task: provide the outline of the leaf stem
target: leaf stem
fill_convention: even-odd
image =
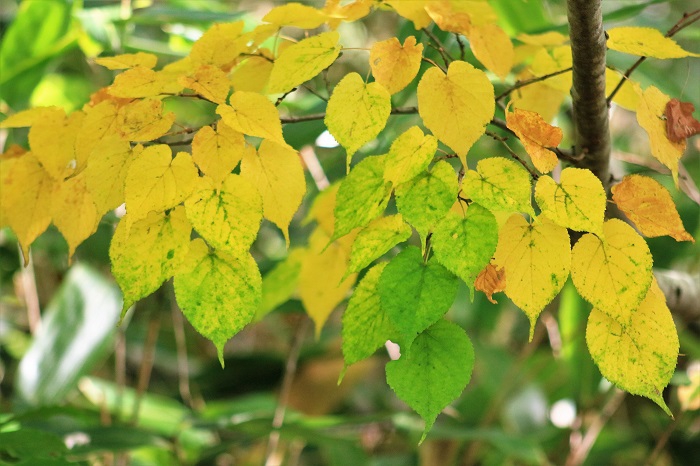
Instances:
[[[451,56],[447,51],[446,47],[444,45],[437,36],[432,33],[429,29],[424,27],[422,30],[430,39],[433,43],[432,45],[440,54],[444,62],[446,67],[448,67],[450,63],[455,60]]]

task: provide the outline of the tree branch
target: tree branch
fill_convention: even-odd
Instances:
[[[600,179],[606,189],[609,185],[609,163],[611,147],[608,114],[608,107],[605,94],[606,40],[602,22],[601,0],[567,0],[567,10],[570,29],[573,69],[573,85],[571,90],[577,154],[583,154],[583,158],[577,165],[581,168],[588,168]]]

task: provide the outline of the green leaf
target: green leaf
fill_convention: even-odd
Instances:
[[[183,313],[198,332],[213,342],[217,349],[222,367],[223,367],[223,348],[225,343],[253,319],[260,304],[262,281],[257,265],[250,254],[234,257],[222,251],[210,252],[208,247],[201,238],[191,242],[190,251],[181,273],[175,275],[174,282],[177,301]]]
[[[22,428],[18,430],[7,432],[0,432],[0,456],[4,459],[13,458],[19,460],[33,459],[38,464],[44,464],[43,461],[49,459],[59,457],[65,455],[68,451],[62,438],[58,435],[54,433],[30,428]]]
[[[498,241],[498,226],[494,216],[490,211],[473,202],[468,208],[464,217],[452,212],[440,221],[434,230],[431,242],[436,259],[449,270],[463,280],[472,289],[477,275],[488,264],[496,249]]]
[[[162,212],[150,212],[145,219],[137,221],[128,229],[128,221],[120,221],[110,243],[110,256],[113,274],[124,295],[123,312],[140,299],[154,292],[175,273],[176,268],[184,261],[189,247],[192,228],[186,217],[184,207],[179,206],[168,213]]]
[[[398,343],[406,350],[418,334],[440,319],[447,312],[454,301],[459,283],[457,278],[433,258],[425,264],[420,251],[417,247],[409,246],[389,262],[381,276],[378,287],[381,299],[381,306],[385,309],[400,335],[401,339]]]
[[[387,381],[396,394],[425,420],[425,428],[421,441],[423,441],[438,415],[447,405],[460,396],[470,379],[474,363],[474,353],[472,345],[466,334],[458,325],[442,319],[418,335],[408,353],[402,347],[403,355],[397,360],[389,362],[386,366]]]
[[[383,175],[386,160],[385,156],[372,156],[364,159],[354,167],[347,177],[342,181],[337,194],[335,212],[335,228],[331,240],[335,240],[347,234],[355,228],[364,226],[383,212],[389,200],[391,191],[391,184],[385,181]]]
[[[381,256],[397,244],[407,240],[412,235],[412,228],[404,222],[401,214],[394,215],[378,218],[372,222],[358,234],[353,243],[350,256],[350,264],[346,275],[359,271],[366,267],[373,261]]]
[[[434,156],[437,149],[437,139],[431,135],[424,135],[419,127],[413,126],[403,133],[393,142],[387,155],[386,169],[384,175],[385,180],[391,182],[396,186],[402,183],[409,181],[422,173],[428,167]]]
[[[531,204],[531,183],[529,173],[514,161],[500,157],[493,157],[479,161],[476,170],[467,170],[463,181],[462,190],[464,195],[492,211],[509,212],[520,212],[534,214]]]
[[[111,349],[121,306],[121,301],[118,289],[98,272],[83,265],[76,265],[70,269],[61,287],[43,313],[41,324],[30,347],[20,362],[15,385],[15,394],[21,403],[37,406],[59,404],[75,386],[79,378],[90,371]]]
[[[388,340],[393,338],[396,331],[387,313],[381,305],[378,287],[380,278],[388,263],[384,262],[373,266],[365,275],[355,289],[342,318],[342,349],[346,367],[370,356]]]
[[[299,248],[290,249],[288,256],[284,260],[280,262],[262,278],[262,297],[260,306],[257,313],[257,319],[261,318],[268,313],[291,298],[297,288],[304,250]]]
[[[262,219],[262,199],[256,187],[247,180],[239,175],[231,174],[224,181],[221,187],[217,189],[213,183],[207,183],[211,179],[203,178],[201,185],[185,203],[187,216],[198,233],[211,245],[216,248],[231,252],[236,255],[243,255],[247,252],[255,239]]]
[[[409,223],[413,225],[424,240],[427,234],[441,218],[445,216],[456,200],[459,187],[456,174],[452,166],[444,161],[438,161],[429,172],[425,172],[408,182],[399,185],[396,189],[396,201],[398,210]]]

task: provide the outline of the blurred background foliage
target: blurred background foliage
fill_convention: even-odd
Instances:
[[[191,465],[522,465],[564,464],[572,446],[591,438],[585,434],[601,426],[585,464],[636,465],[653,458],[660,465],[690,465],[700,457],[700,418],[694,410],[680,410],[684,390],[699,386],[700,325],[678,322],[682,353],[672,384],[664,395],[676,418],[670,419],[650,401],[620,394],[601,378],[585,347],[584,330],[590,306],[580,299],[570,284],[543,314],[531,344],[527,344],[528,319],[501,295],[493,306],[480,294],[471,303],[465,287],[450,312],[451,319],[467,329],[477,354],[472,380],[460,399],[446,410],[422,446],[416,446],[422,430],[420,419],[395,398],[384,381],[383,367],[389,356],[383,351],[351,369],[340,386],[335,385],[343,364],[340,349],[341,305],[316,341],[298,299],[286,301],[231,340],[226,349],[226,369],[220,369],[213,347],[190,327],[174,304],[171,283],[137,305],[117,328],[122,298],[109,273],[108,247],[117,217],[112,213],[103,219],[96,234],[79,247],[72,265],[67,264],[67,246],[59,233],[51,228],[33,244],[31,265],[22,269],[16,241],[9,230],[0,231],[0,464],[47,465],[80,464]],[[191,45],[213,22],[240,20],[252,27],[276,2],[247,0],[0,0],[0,117],[36,105],[58,105],[69,111],[81,108],[93,92],[110,83],[115,75],[92,62],[98,56],[145,51],[159,55],[159,67],[186,55]],[[620,172],[645,172],[671,188],[687,231],[700,238],[700,209],[649,162],[648,141],[631,114],[615,107],[611,116],[616,162]],[[490,0],[510,34],[567,31],[564,0]],[[652,83],[671,96],[700,105],[699,60],[648,60],[632,76],[645,85]],[[687,1],[604,1],[606,26],[628,25],[649,26],[665,31],[682,16]],[[322,121],[286,125],[284,138],[296,148],[314,151],[331,183],[343,177],[345,153],[324,138]],[[389,37],[426,36],[390,12],[378,11],[362,21],[339,26],[345,47],[361,47]],[[700,245],[659,238],[649,240],[656,267],[700,271]],[[265,222],[252,251],[264,275],[288,255],[280,232]],[[169,100],[182,126],[200,126],[212,120],[213,109],[204,102]],[[364,147],[362,154],[384,154],[393,139],[416,120],[410,115],[392,116],[381,138]],[[346,52],[327,76],[333,85],[349,70],[367,74],[367,56],[361,52]],[[301,90],[286,100],[282,111],[295,115],[323,111],[325,102]],[[291,246],[305,244],[309,228],[302,221],[318,191],[308,175],[309,192],[291,228]],[[692,179],[700,180],[700,138],[693,139],[683,162]],[[495,142],[484,137],[470,153],[470,162],[503,152]],[[687,28],[675,38],[688,50],[700,51],[700,27]],[[26,145],[27,130],[0,133],[0,146]],[[415,82],[394,97],[394,105],[415,105]],[[625,70],[635,58],[611,52],[609,64]],[[454,36],[431,29],[448,46],[457,47]],[[568,133],[570,122],[565,111],[555,121]],[[437,51],[426,47],[426,54],[438,61]],[[626,164],[634,158],[647,166]],[[505,89],[512,81],[495,85]]]

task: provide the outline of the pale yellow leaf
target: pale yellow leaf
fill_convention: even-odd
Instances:
[[[111,70],[115,70],[133,68],[139,66],[148,69],[155,68],[157,61],[157,56],[150,53],[139,52],[132,54],[124,54],[107,57],[96,58],[94,62]]]
[[[203,126],[197,133],[192,142],[192,158],[202,172],[209,177],[218,185],[226,178],[239,163],[245,151],[245,140],[243,134],[233,129],[221,120],[215,130],[208,126]]]
[[[668,37],[664,37],[658,30],[646,27],[617,27],[607,31],[608,38],[607,45],[609,49],[625,53],[662,59],[690,57],[700,57],[700,54],[689,52],[680,47],[674,40]]]
[[[52,113],[46,118],[36,121],[29,130],[29,144],[32,152],[42,164],[48,173],[57,180],[61,180],[73,174],[78,166],[78,162],[75,149],[75,142],[85,116],[82,112],[75,112],[67,117],[61,116],[57,113]],[[79,165],[84,166],[86,160],[81,160]]]
[[[150,141],[158,138],[167,133],[175,120],[175,115],[172,111],[163,115],[162,102],[156,99],[144,99],[142,100],[137,100],[120,108],[118,111],[115,123],[116,129],[123,139],[130,141]]]
[[[385,0],[385,3],[389,5],[401,16],[413,22],[415,30],[419,30],[428,26],[432,20],[424,7],[429,3],[429,0]]]
[[[405,39],[403,46],[395,37],[374,44],[371,49],[369,61],[373,76],[390,94],[394,94],[405,88],[416,76],[420,68],[423,49],[423,44],[416,44],[415,36],[410,36]]]
[[[314,29],[325,23],[327,19],[326,15],[321,11],[313,7],[294,2],[290,2],[273,8],[262,18],[262,21],[273,24],[279,27],[290,26],[306,29]]]
[[[538,77],[551,74],[571,67],[572,63],[571,46],[559,46],[550,50],[543,48],[536,53],[530,66],[530,70],[534,76]],[[568,94],[571,88],[572,82],[572,72],[568,71],[556,76],[548,78],[541,82],[547,86],[559,90]]]
[[[52,221],[67,241],[69,248],[69,262],[78,245],[90,236],[96,231],[101,216],[98,211],[86,183],[86,172],[81,172],[80,174],[60,182],[53,184],[51,212],[52,210]]]
[[[490,23],[479,26],[472,26],[469,37],[469,41],[471,49],[475,56],[486,68],[494,73],[502,80],[506,78],[514,64],[515,55],[512,43],[508,35],[496,24]]]
[[[271,52],[267,49],[261,49],[257,51],[263,56],[251,56],[239,63],[232,71],[230,81],[234,91],[243,91],[261,93],[266,90],[268,80],[274,64]]]
[[[121,73],[115,78],[114,82],[107,90],[109,94],[115,97],[126,98],[144,98],[157,96],[165,91],[165,86],[161,74],[151,69],[140,66],[129,69]]]
[[[216,110],[226,124],[232,128],[247,135],[268,139],[286,146],[282,133],[282,129],[278,111],[274,104],[263,95],[251,92],[237,91],[232,94],[229,101],[230,105],[219,105]]]
[[[180,83],[185,87],[191,89],[203,97],[211,101],[219,104],[224,103],[230,90],[230,83],[225,73],[218,67],[210,65],[202,65],[195,70],[191,75],[180,77]]]
[[[229,64],[245,50],[245,42],[238,39],[242,36],[244,25],[243,20],[230,23],[218,23],[209,28],[193,45],[190,53],[190,57],[194,65],[212,65],[222,67]]]

